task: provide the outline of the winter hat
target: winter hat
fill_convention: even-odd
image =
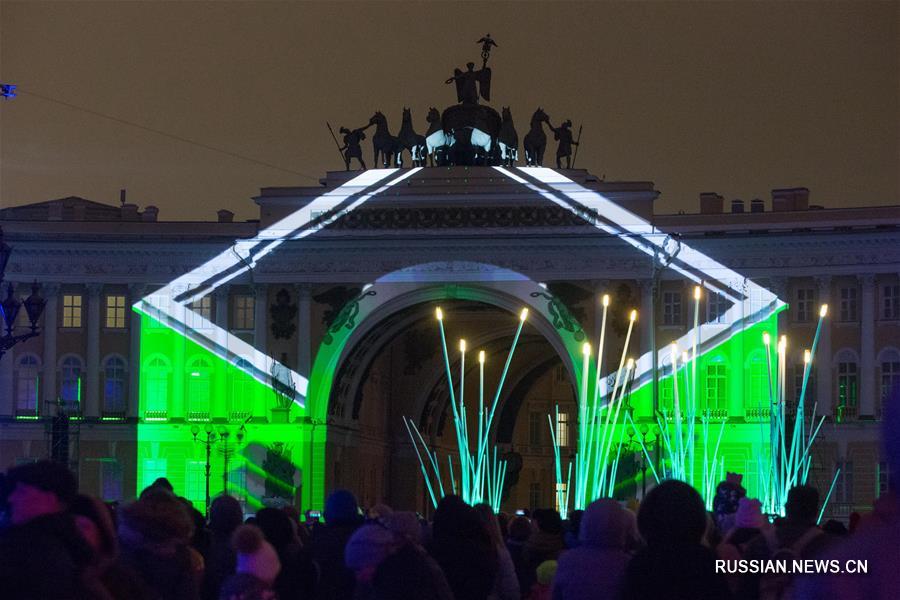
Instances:
[[[274,548],[266,541],[262,532],[258,527],[251,525],[242,525],[236,529],[232,537],[232,545],[237,555],[236,566],[236,573],[243,573],[250,574],[270,585],[274,582],[281,569],[280,561]]]
[[[160,490],[145,495],[138,500],[123,507],[119,512],[119,535],[130,540],[136,536],[144,541],[155,542],[187,542],[194,533],[194,525],[190,515],[180,500],[168,492]]]
[[[418,518],[415,513],[408,511],[397,511],[382,517],[380,520],[383,525],[396,536],[401,539],[410,543],[421,544],[422,533]]]
[[[15,489],[16,484],[20,483],[37,488],[43,491],[53,493],[63,504],[70,504],[75,498],[78,492],[78,486],[75,477],[70,470],[60,463],[45,460],[32,463],[28,463],[17,466],[9,470],[7,476],[7,485],[9,490]]]
[[[396,539],[392,533],[380,525],[364,525],[355,531],[348,541],[345,550],[345,565],[351,570],[357,572],[370,568],[374,570],[383,560],[387,558],[396,545]]]
[[[579,535],[579,540],[587,546],[621,548],[625,547],[632,524],[628,513],[617,501],[607,498],[595,500],[588,506],[581,520]]]
[[[706,529],[707,523],[705,507],[702,499],[699,494],[692,486],[677,480],[667,480],[652,489],[642,501],[637,517],[638,528],[645,541],[650,545],[663,544],[699,543]]]
[[[228,495],[220,495],[212,501],[209,512],[209,527],[211,531],[222,534],[231,534],[243,521],[243,510],[238,500],[232,496]]]
[[[546,560],[539,565],[536,570],[537,580],[541,585],[551,585],[555,576],[557,569],[557,561],[553,560]]]
[[[738,507],[735,519],[735,526],[741,528],[751,528],[762,529],[767,523],[761,511],[762,504],[758,499],[746,498],[741,498],[738,503]]]
[[[353,524],[359,521],[358,505],[355,496],[348,490],[339,489],[332,492],[326,500],[324,515],[326,524],[331,525]]]

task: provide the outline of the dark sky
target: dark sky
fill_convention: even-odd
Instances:
[[[900,204],[900,2],[589,2],[445,3],[423,2],[358,3],[252,2],[0,2],[0,7],[0,80],[20,85],[18,98],[0,103],[0,205],[7,206],[73,195],[116,204],[119,188],[127,188],[130,202],[159,205],[162,219],[213,219],[215,210],[229,207],[240,218],[255,218],[257,209],[250,199],[263,186],[310,185],[327,170],[343,168],[325,124],[360,126],[379,108],[396,134],[403,106],[411,106],[417,131],[424,131],[428,106],[443,108],[456,101],[451,86],[442,85],[454,68],[479,59],[476,40],[488,31],[500,44],[491,57],[493,107],[511,106],[521,139],[534,109],[542,105],[555,124],[568,117],[585,128],[577,165],[614,180],[652,180],[662,193],[657,212],[696,211],[699,191],[717,191],[729,198],[769,197],[770,188],[805,185],[812,190],[812,201],[830,207]],[[262,165],[64,106],[63,102],[271,165]],[[369,140],[363,150],[371,162]]]

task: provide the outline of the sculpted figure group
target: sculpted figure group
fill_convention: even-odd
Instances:
[[[479,104],[479,100],[490,101],[492,71],[487,65],[491,50],[498,46],[488,33],[477,42],[481,47],[482,67],[476,71],[474,62],[467,63],[465,72],[457,68],[445,84],[455,83],[457,103],[441,113],[435,106],[428,110],[426,135],[419,135],[414,128],[410,108],[403,107],[400,132],[395,136],[390,132],[387,117],[380,111],[376,111],[365,126],[353,129],[340,127],[344,145],[339,147],[346,170],[350,170],[352,158],[356,160],[362,169],[367,168],[362,156],[361,142],[366,138],[364,131],[373,125],[376,131],[372,136],[373,162],[376,167],[475,165],[492,166],[514,166],[519,159],[519,139],[509,107],[502,107],[502,116],[487,105]],[[531,117],[529,130],[522,141],[527,166],[543,166],[544,154],[547,143],[546,124],[557,142],[556,167],[569,169],[574,165],[573,149],[578,147],[580,140],[573,136],[571,120],[566,119],[557,127],[553,126],[547,113],[540,106]]]

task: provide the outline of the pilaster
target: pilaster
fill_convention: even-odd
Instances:
[[[830,275],[816,277],[817,291],[819,304],[829,304],[829,311],[823,322],[818,345],[816,352],[818,365],[816,371],[817,378],[816,387],[818,405],[823,412],[832,411],[833,407],[833,354],[831,338],[832,325],[838,308],[832,302],[831,284],[832,280]],[[818,309],[814,312],[818,316]]]
[[[873,418],[875,414],[876,399],[875,372],[875,321],[876,317],[875,304],[875,275],[865,274],[859,277],[861,288],[860,343],[860,361],[859,416],[869,418]]]
[[[100,379],[99,375],[100,369],[100,324],[101,312],[100,305],[103,285],[96,283],[86,285],[87,297],[87,318],[86,322],[87,344],[86,370],[84,402],[82,407],[84,417],[100,417]]]
[[[46,301],[43,317],[44,321],[41,336],[43,340],[42,373],[40,380],[40,404],[38,408],[39,414],[47,414],[49,406],[56,402],[57,392],[57,342],[59,307],[59,298],[60,284],[43,284],[41,292]]]

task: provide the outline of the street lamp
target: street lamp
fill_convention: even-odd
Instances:
[[[211,463],[211,449],[217,443],[219,436],[213,429],[212,425],[206,424],[204,431],[205,436],[200,436],[200,427],[195,424],[191,426],[191,432],[194,442],[199,441],[205,445],[206,451],[205,476],[205,515],[209,517],[210,499],[210,485]]]
[[[0,304],[0,314],[2,314],[5,332],[0,339],[0,358],[16,344],[39,335],[37,324],[45,305],[45,300],[39,296],[39,285],[35,282],[31,286],[32,294],[22,302],[15,297],[13,285],[9,283],[7,287],[7,296]],[[0,283],[2,283],[5,272],[12,250],[10,246],[4,242],[2,228],[0,228]],[[16,319],[23,304],[30,324],[30,331],[15,336]]]

